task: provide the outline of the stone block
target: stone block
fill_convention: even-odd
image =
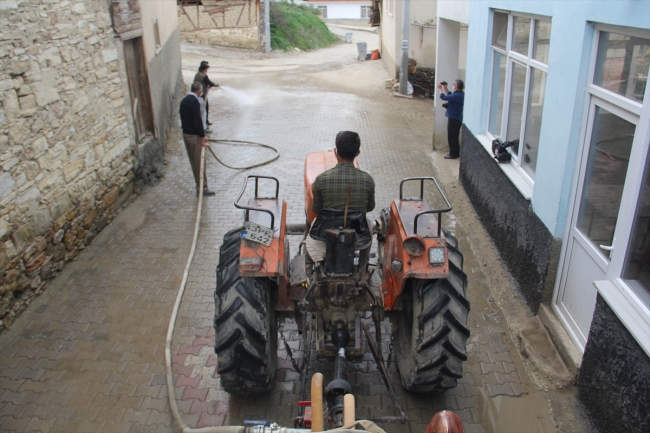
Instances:
[[[63,174],[61,170],[58,170],[44,177],[38,184],[38,188],[44,193],[48,192],[57,186],[63,184],[64,179]]]
[[[5,72],[11,74],[9,75],[15,76],[22,75],[30,70],[30,66],[28,62],[13,61],[8,63],[5,68]]]
[[[36,236],[32,224],[24,224],[14,231],[12,238],[16,247],[17,251],[22,251],[34,240]]]
[[[11,158],[2,164],[2,168],[4,171],[8,171],[13,167],[19,163],[21,161],[17,158]]]
[[[8,195],[12,192],[15,185],[15,181],[9,173],[3,173],[0,177],[0,201],[4,200]]]
[[[84,168],[84,160],[78,159],[64,166],[63,171],[64,177],[66,182],[70,182],[82,172]]]
[[[55,219],[64,214],[68,212],[72,208],[72,204],[69,198],[66,194],[50,207],[51,216]]]
[[[4,91],[6,90],[13,89],[14,87],[14,85],[13,80],[9,79],[4,80],[0,81],[0,91]]]
[[[59,95],[56,89],[50,85],[45,84],[41,83],[35,83],[33,86],[34,93],[38,106],[43,107],[47,105],[60,99]]]
[[[127,137],[120,142],[114,146],[114,147],[107,151],[102,159],[102,166],[106,166],[118,156],[125,152],[129,148],[130,144],[130,141]]]
[[[116,187],[109,191],[103,199],[104,204],[107,208],[111,206],[115,201],[118,195],[119,191],[120,190]]]
[[[48,150],[46,154],[38,158],[38,162],[42,170],[49,170],[53,167],[60,166],[62,160],[67,154],[67,150],[64,142],[59,142]]]
[[[107,50],[102,50],[102,55],[104,63],[109,63],[114,61],[118,59],[118,54],[116,49],[105,49]]]
[[[19,100],[20,107],[22,111],[28,110],[36,108],[36,101],[34,95],[28,95],[26,96],[20,97]]]
[[[39,188],[35,186],[25,191],[25,192],[18,196],[17,201],[18,205],[22,207],[27,206],[30,213],[32,213],[37,210],[40,203],[40,199],[41,195]]]
[[[77,113],[84,109],[88,106],[89,100],[88,95],[82,90],[81,90],[77,92],[76,91],[74,101],[72,102],[72,106],[73,112]]]
[[[37,158],[49,149],[49,145],[45,137],[39,137],[29,146],[27,150],[27,154],[30,158],[35,159]]]
[[[8,119],[12,119],[16,118],[20,116],[20,107],[18,97],[15,90],[12,89],[5,91],[4,95],[3,106],[3,110],[5,115]]]
[[[37,235],[41,235],[50,227],[51,221],[50,213],[48,209],[40,209],[35,212],[32,216],[33,226],[34,224],[34,230]]]
[[[0,238],[4,237],[11,229],[11,225],[6,221],[6,218],[2,218],[1,220],[0,218]]]
[[[50,47],[42,52],[38,58],[39,62],[44,62],[48,66],[54,66],[58,65],[62,63],[62,59],[58,48],[54,47]]]

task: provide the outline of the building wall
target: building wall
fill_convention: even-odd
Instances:
[[[369,1],[351,2],[342,3],[320,2],[316,3],[310,1],[308,4],[314,7],[323,6],[327,6],[327,19],[361,19],[361,6],[371,6],[373,2]],[[369,18],[362,18],[365,20],[369,20]]]
[[[415,59],[420,67],[431,68],[435,68],[436,46],[436,35],[435,22],[437,1],[428,1],[424,2],[410,1],[410,11],[411,23],[409,31],[409,57]]]
[[[467,89],[464,116],[464,122],[474,134],[482,133],[486,130],[488,108],[487,97],[490,87],[490,74],[484,72],[489,71],[491,58],[489,42],[491,37],[490,8],[530,13],[552,17],[551,44],[549,59],[550,66],[546,84],[546,92],[536,176],[532,205],[535,212],[556,238],[563,235],[568,210],[572,179],[583,113],[584,91],[591,55],[591,45],[593,38],[592,22],[641,28],[646,28],[650,20],[650,11],[640,9],[638,1],[632,0],[616,1],[568,2],[560,1],[536,2],[505,1],[471,2],[467,58],[469,59],[466,85]],[[470,91],[470,89],[482,89],[482,91]]]
[[[471,2],[463,137],[461,148],[461,179],[481,219],[485,222],[502,257],[515,277],[531,309],[535,311],[536,298],[526,294],[532,284],[546,298],[557,277],[557,255],[566,227],[576,166],[576,154],[581,144],[580,135],[584,121],[587,77],[591,66],[594,35],[593,23],[647,29],[650,22],[650,9],[641,7],[637,0],[577,2],[556,1],[538,2],[503,1]],[[552,17],[551,41],[535,183],[530,196],[530,207],[525,209],[523,187],[514,185],[516,180],[494,161],[490,162],[489,141],[485,135],[489,103],[491,50],[491,8]],[[621,427],[638,432],[648,430],[650,358],[605,301],[599,295],[579,375],[579,395],[603,432]],[[532,280],[527,287],[516,271],[523,257],[529,264],[524,267],[531,273]],[[521,258],[513,257],[513,251],[522,254]],[[484,167],[479,167],[475,161],[483,161]],[[549,232],[545,236],[540,226]],[[534,251],[527,250],[534,245]]]
[[[599,295],[578,381],[579,396],[588,408],[593,422],[601,432],[614,431],[623,429],[629,432],[650,432],[650,359],[646,353],[633,338],[607,303]]]
[[[184,93],[181,66],[180,33],[177,29],[171,33],[152,59],[148,60],[148,72],[156,126],[157,136],[148,142],[138,146],[138,164],[136,172],[136,176],[139,182],[148,183],[156,180],[164,174],[164,155],[167,142],[176,123],[179,104]]]
[[[46,287],[48,281],[83,249],[113,217],[129,193],[134,174],[133,142],[130,137],[126,111],[128,97],[124,92],[118,64],[118,55],[107,2],[90,0],[69,2],[46,0],[28,2],[4,1],[0,8],[0,158],[2,173],[0,177],[0,302],[0,329],[11,324],[16,316]]]
[[[257,13],[256,2],[252,1],[243,6],[233,8],[226,11],[220,16],[213,19],[207,12],[203,6],[193,6],[177,7],[179,25],[181,32],[189,32],[204,29],[216,29],[232,27],[245,27],[257,25]]]
[[[392,13],[387,9],[389,1],[385,0],[382,3],[381,21],[380,30],[381,34],[380,38],[381,44],[381,55],[383,63],[390,77],[397,78],[399,68],[398,64],[401,58],[401,42],[402,28],[401,24],[402,10],[402,3],[398,0],[392,1],[393,7]]]
[[[435,68],[436,64],[436,29],[435,25],[423,25],[411,24],[410,29],[409,57],[417,60],[419,66],[426,68]]]
[[[437,15],[441,18],[462,23],[463,24],[469,24],[470,0],[455,0],[453,1],[440,1],[437,5]]]
[[[183,84],[181,67],[180,34],[178,27],[177,8],[175,0],[140,0],[140,6],[142,21],[142,33],[149,78],[150,88],[154,112],[154,119],[156,127],[156,138],[139,145],[137,150],[138,163],[136,174],[137,179],[144,183],[153,181],[163,175],[163,163],[165,148],[171,130],[174,126],[180,100],[183,94]],[[156,46],[153,21],[157,21],[160,40],[160,46]]]
[[[154,21],[157,21],[160,40],[160,47],[165,46],[170,38],[178,31],[177,5],[176,0],[138,0],[140,5],[141,21],[145,53],[147,62],[150,62],[157,54],[157,49],[154,36]]]
[[[258,14],[256,2],[252,1],[243,6],[230,9],[220,16],[213,19],[203,6],[195,6],[177,7],[178,20],[181,33],[181,39],[190,42],[211,45],[229,46],[236,47],[254,49],[260,48],[260,37],[258,27]],[[264,9],[259,9],[261,14]]]

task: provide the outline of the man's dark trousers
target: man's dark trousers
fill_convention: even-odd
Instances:
[[[196,135],[183,134],[183,138],[192,169],[196,184],[197,191],[199,190],[200,180],[200,172],[201,150],[202,149],[201,142],[202,138]],[[204,160],[203,181],[203,188],[208,189],[207,178],[205,167],[205,162]]]
[[[460,157],[460,147],[459,140],[460,130],[462,125],[462,121],[456,119],[448,118],[448,128],[447,126],[448,133],[449,155],[455,157]]]

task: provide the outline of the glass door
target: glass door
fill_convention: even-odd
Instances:
[[[580,170],[580,180],[577,191],[559,290],[556,302],[556,308],[565,322],[579,348],[584,349],[592,320],[596,297],[596,290],[592,282],[604,279],[609,272],[612,253],[626,248],[617,243],[617,231],[629,229],[626,224],[619,225],[621,213],[627,211],[621,208],[637,121],[637,117],[599,98],[592,97],[587,131]]]

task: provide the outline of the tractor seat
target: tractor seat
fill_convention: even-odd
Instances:
[[[325,241],[325,236],[324,234],[327,229],[337,229],[343,227],[344,217],[344,210],[327,208],[321,210],[314,222],[310,230],[309,234],[312,239],[321,241]],[[356,244],[357,248],[362,248],[368,245],[372,240],[372,235],[369,228],[365,212],[349,210],[347,217],[347,228],[354,229],[357,234]]]
[[[282,201],[278,199],[256,198],[250,198],[247,205],[250,208],[266,209],[272,212],[274,216],[274,237],[279,237],[282,215]],[[250,209],[249,214],[249,221],[271,229],[271,217],[267,212],[257,211]]]
[[[415,217],[419,212],[431,210],[429,204],[423,200],[395,200],[395,204],[406,233],[409,236],[414,234],[414,223]],[[438,214],[433,213],[422,215],[418,220],[418,234],[424,237],[438,237]]]

